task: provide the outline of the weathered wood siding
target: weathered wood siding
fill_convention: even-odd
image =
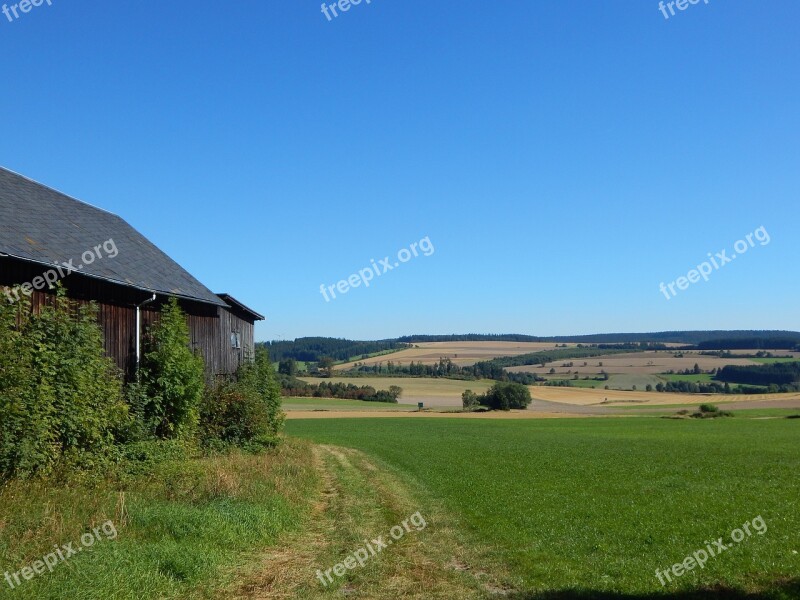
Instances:
[[[98,309],[98,320],[103,331],[106,354],[113,358],[128,378],[132,377],[135,369],[136,306],[152,296],[148,293],[120,285],[73,274],[64,279],[63,283],[69,297],[81,304],[95,303]],[[200,352],[205,360],[208,377],[233,374],[242,362],[252,356],[254,341],[254,324],[224,308],[203,303],[180,300],[181,307],[187,314],[192,349]],[[38,266],[8,258],[0,258],[0,287],[12,287],[32,280],[47,269],[43,266]],[[142,335],[158,321],[160,308],[167,299],[160,295],[157,301],[140,308]],[[32,291],[31,302],[33,311],[52,301],[54,294],[44,291]],[[233,331],[241,335],[241,349],[233,349],[230,338]],[[0,297],[0,301],[8,302],[4,292]]]

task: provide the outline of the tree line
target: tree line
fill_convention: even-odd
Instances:
[[[324,357],[329,357],[337,361],[347,361],[355,357],[366,357],[373,354],[403,349],[409,345],[397,340],[359,341],[343,339],[320,337],[307,337],[289,341],[258,342],[257,346],[264,347],[269,353],[273,361],[277,362],[288,359],[304,362],[318,362]]]
[[[800,346],[800,337],[760,337],[726,338],[717,339],[701,342],[697,344],[697,349],[702,350],[745,350],[749,349],[762,350],[770,349],[783,350],[797,350]]]
[[[800,361],[793,361],[754,366],[748,366],[728,365],[722,368],[717,374],[717,379],[722,381],[767,386],[773,385],[780,386],[788,386],[800,384]]]
[[[390,386],[388,390],[377,390],[372,385],[358,386],[351,383],[338,383],[323,381],[318,384],[314,384],[281,374],[278,378],[283,396],[290,397],[302,397],[333,398],[357,400],[372,402],[397,403],[402,391],[401,387],[394,385]]]

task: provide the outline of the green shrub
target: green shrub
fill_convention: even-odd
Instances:
[[[59,290],[51,305],[41,307],[38,314],[30,314],[30,305],[24,302],[0,308],[0,475],[4,477],[46,474],[58,465],[88,469],[104,464],[113,455],[116,440],[129,420],[128,409],[122,397],[121,375],[111,359],[105,356],[103,341],[94,306],[76,306]]]
[[[462,394],[462,400],[463,408],[467,409],[471,409],[479,405],[479,398],[477,394],[471,390],[467,389]]]
[[[159,322],[150,330],[146,345],[148,350],[144,355],[139,375],[142,387],[136,394],[146,396],[137,415],[150,435],[160,439],[180,438],[189,439],[195,434],[199,416],[199,409],[205,386],[205,371],[202,357],[190,351],[190,338],[186,317],[173,297],[162,310]]]
[[[266,349],[258,348],[254,362],[242,365],[233,379],[221,381],[206,391],[200,410],[200,441],[206,448],[219,449],[227,446],[258,447],[274,445],[284,420],[284,415],[281,409],[280,391]]]
[[[281,390],[267,349],[263,347],[256,347],[253,368],[247,373],[252,379],[255,387],[266,407],[267,426],[266,433],[270,435],[277,435],[283,427],[285,415],[282,409]]]
[[[496,410],[524,409],[528,407],[532,400],[528,387],[519,383],[507,382],[498,382],[485,394],[479,397],[480,404]]]
[[[710,404],[701,404],[699,407],[699,411],[692,414],[692,418],[699,418],[704,419],[724,417],[732,417],[734,413],[727,411],[721,411],[716,405]]]

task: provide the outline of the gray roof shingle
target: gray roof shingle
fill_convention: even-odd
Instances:
[[[79,272],[83,275],[106,280],[147,291],[176,296],[221,306],[226,306],[224,302],[168,256],[118,216],[84,203],[6,169],[0,166],[0,253],[44,265],[73,260],[76,266],[82,263],[82,254],[111,239],[118,250],[116,257],[110,259],[103,250],[103,258],[87,265]]]

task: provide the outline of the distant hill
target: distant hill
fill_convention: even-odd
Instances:
[[[411,343],[477,341],[540,342],[593,344],[655,342],[694,345],[720,340],[791,340],[796,343],[800,343],[800,332],[776,330],[712,330],[708,331],[679,331],[632,333],[612,333],[565,336],[537,336],[518,334],[490,334],[416,335],[400,337],[396,340]]]
[[[414,335],[385,340],[365,341],[320,337],[299,338],[293,341],[276,341],[259,343],[267,348],[273,361],[278,361],[290,358],[306,362],[316,362],[326,355],[338,361],[345,361],[405,348],[416,343],[445,342],[539,342],[597,344],[650,342],[683,344],[705,350],[754,349],[793,349],[800,345],[800,332],[765,330],[712,330],[708,331],[680,331],[637,333],[611,333],[587,335],[545,337],[520,334],[461,334],[439,335]]]
[[[756,340],[792,340],[795,344],[800,343],[800,332],[776,330],[713,330],[709,331],[677,331],[642,333],[618,333],[572,336],[562,336],[543,338],[539,341],[586,343],[619,343],[647,341],[665,343],[677,343],[691,345],[696,345],[721,340],[748,340],[752,342]],[[743,346],[747,348],[754,348],[759,346]]]

